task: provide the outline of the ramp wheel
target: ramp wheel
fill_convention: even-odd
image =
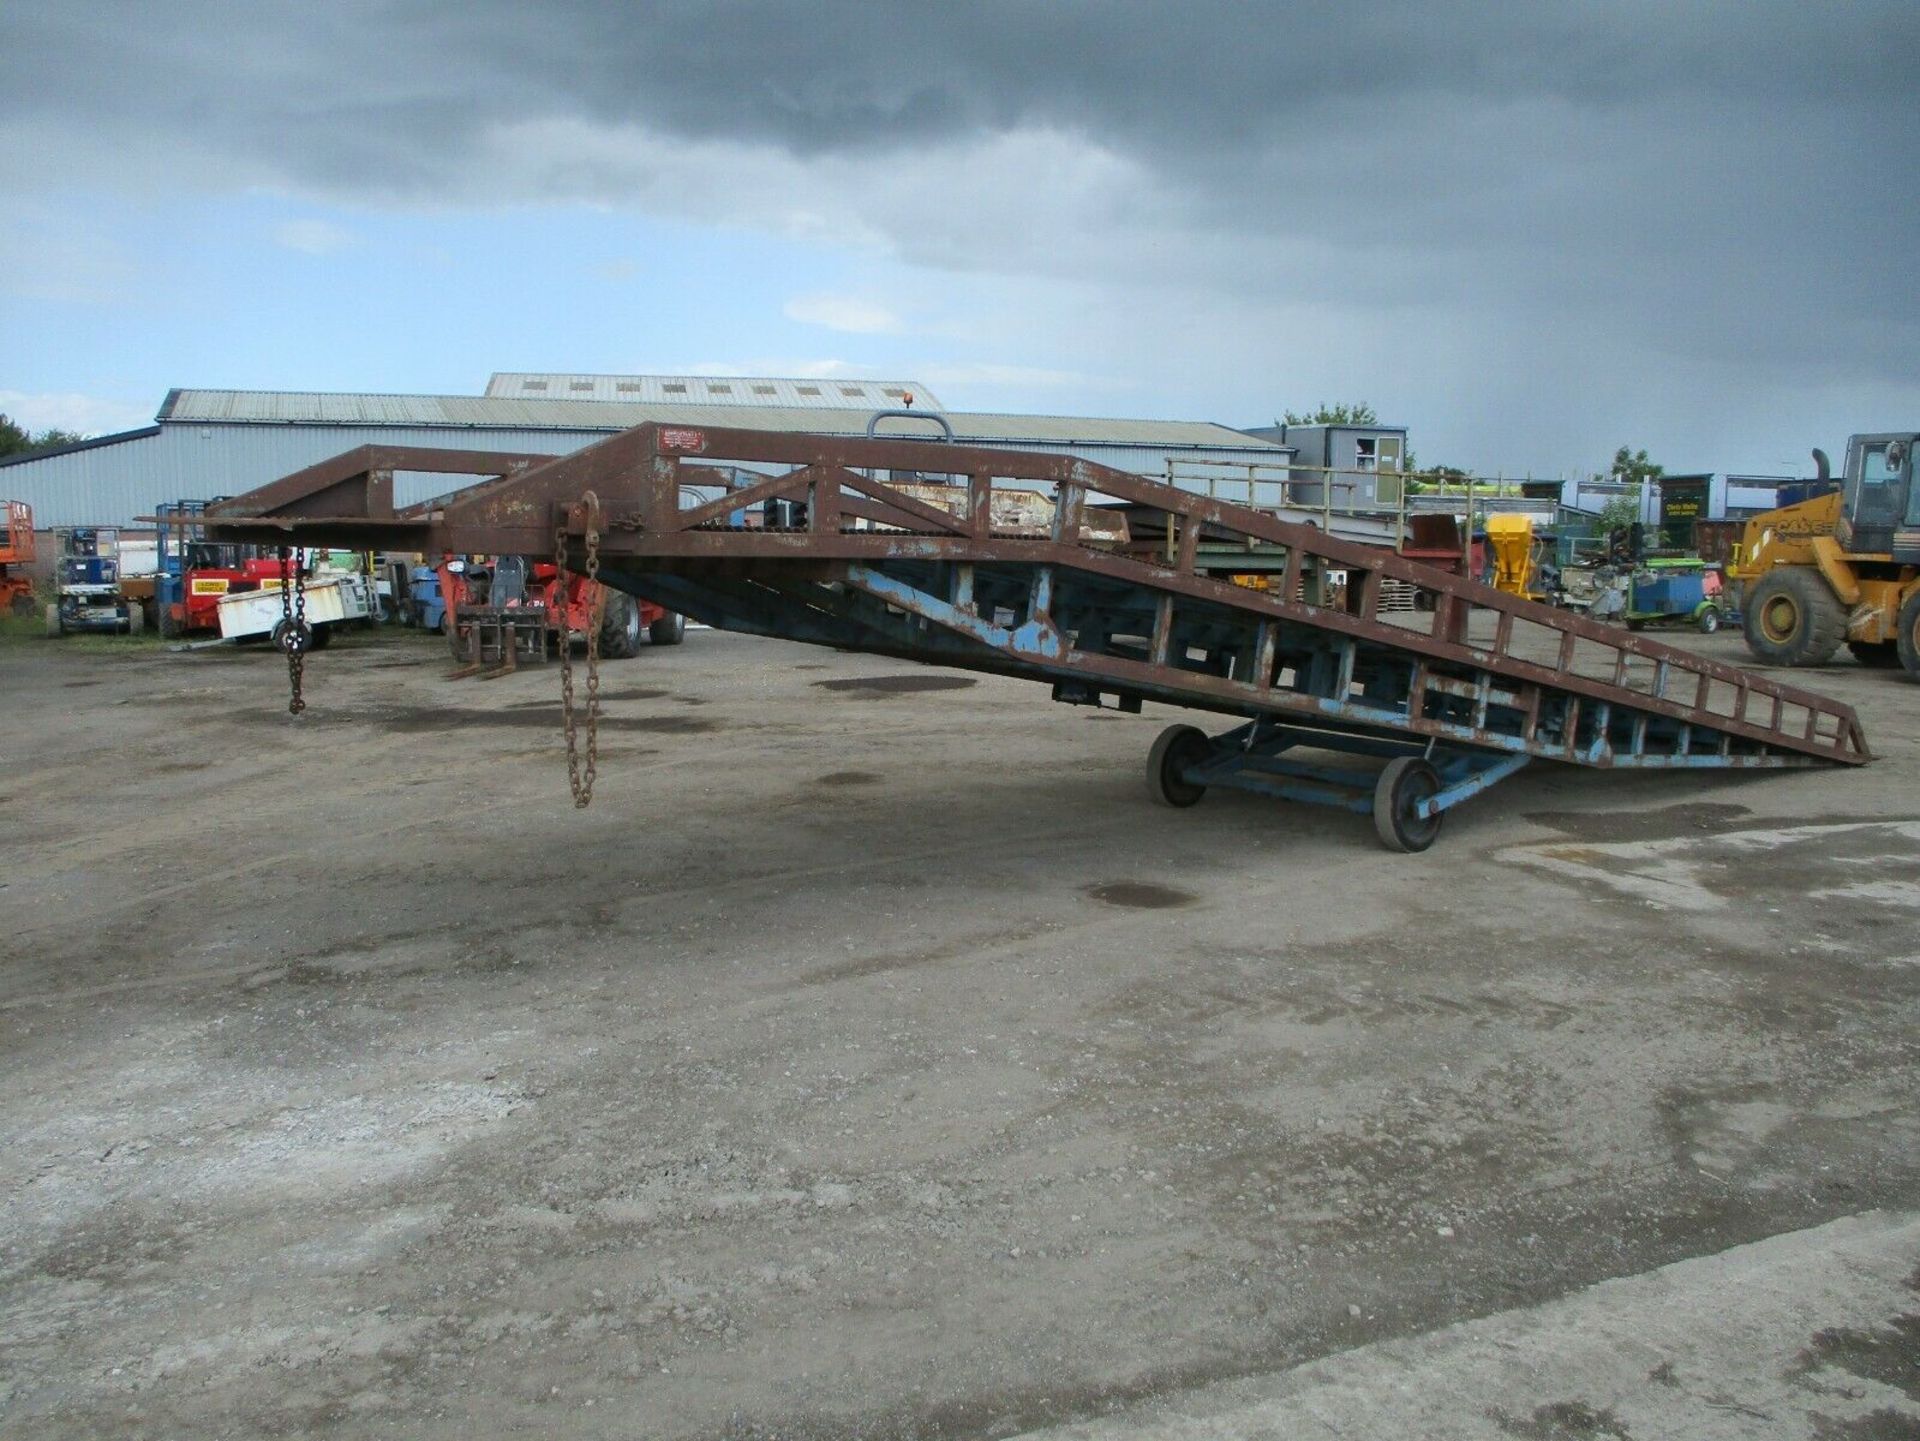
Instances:
[[[1174,725],[1163,731],[1153,744],[1148,758],[1147,775],[1149,789],[1156,801],[1171,807],[1184,808],[1196,805],[1206,792],[1206,786],[1186,780],[1185,772],[1188,768],[1205,760],[1211,751],[1211,742],[1204,732],[1192,725]]]
[[[1374,794],[1373,815],[1376,832],[1385,847],[1398,852],[1417,853],[1430,847],[1440,831],[1444,813],[1436,812],[1422,819],[1414,809],[1419,802],[1437,795],[1441,789],[1439,775],[1432,765],[1417,757],[1399,757],[1389,762],[1380,775]]]

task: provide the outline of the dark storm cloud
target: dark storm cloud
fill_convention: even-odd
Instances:
[[[1380,4],[973,3],[956,5],[793,3],[600,4],[600,0],[442,4],[76,4],[12,11],[0,73],[7,111],[49,114],[72,126],[152,124],[323,177],[354,167],[371,182],[411,180],[421,151],[458,146],[478,128],[519,114],[639,123],[674,134],[773,143],[802,153],[906,148],[953,134],[1039,125],[1075,128],[1174,166],[1256,154],[1326,107],[1364,136],[1369,105],[1385,103],[1375,135],[1386,142],[1421,115],[1440,125],[1457,109],[1551,100],[1603,119],[1676,98],[1756,116],[1804,107],[1882,117],[1887,135],[1913,139],[1912,67],[1920,55],[1920,11],[1910,4]]]
[[[1247,306],[1325,303],[1357,325],[1404,329],[1410,343],[1479,347],[1489,370],[1524,381],[1530,357],[1489,353],[1519,335],[1587,336],[1613,367],[1687,357],[1723,375],[1910,385],[1917,328],[1903,288],[1920,219],[1920,6],[1908,3],[1309,4],[1043,3],[519,3],[128,6],[71,0],[0,20],[0,122],[40,184],[67,165],[99,183],[163,169],[174,184],[270,183],[364,201],[474,204],[559,197],[658,206],[662,189],[701,190],[704,217],[750,222],[765,181],[750,157],[781,156],[909,261],[941,268],[1194,288]],[[1061,207],[1070,176],[1051,174],[1045,146],[999,175],[964,174],[972,145],[1048,133],[1120,165],[1089,215]],[[710,173],[664,181],[643,140],[712,154]],[[942,165],[956,208],[941,211]],[[520,137],[506,165],[500,135]]]

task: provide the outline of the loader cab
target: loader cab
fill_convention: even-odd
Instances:
[[[1897,562],[1920,563],[1920,490],[1913,485],[1915,443],[1920,436],[1904,433],[1854,435],[1849,441],[1845,474],[1843,547],[1856,554],[1891,554]]]

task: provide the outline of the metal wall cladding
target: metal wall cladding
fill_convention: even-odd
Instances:
[[[570,429],[361,424],[196,423],[177,420],[123,440],[0,466],[0,497],[25,501],[33,507],[36,529],[75,526],[129,526],[165,501],[236,495],[366,443],[454,448],[561,455],[603,439],[622,427]],[[1164,477],[1169,458],[1202,457],[1234,463],[1269,465],[1286,453],[1266,446],[1112,445],[1091,441],[1002,440],[969,434],[957,424],[960,440],[1001,448],[1077,455],[1127,472]],[[457,476],[397,474],[395,501],[403,506],[444,494],[464,483]],[[719,417],[686,417],[693,424],[740,425],[743,414],[736,408]],[[802,417],[818,422],[822,415],[788,411],[775,429],[814,429],[793,421]],[[1185,431],[1192,423],[1169,423]]]
[[[423,427],[175,424],[113,444],[102,444],[0,467],[0,496],[30,503],[37,529],[73,526],[129,526],[164,501],[237,495],[317,462],[364,444],[443,446],[509,452],[562,454],[604,437],[602,432],[494,430],[476,431]],[[458,483],[454,477],[396,477],[396,499],[407,503],[442,493]]]

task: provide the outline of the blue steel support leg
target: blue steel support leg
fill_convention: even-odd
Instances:
[[[1528,764],[1530,757],[1524,754],[1500,756],[1456,752],[1441,759],[1437,767],[1445,784],[1438,793],[1417,803],[1416,812],[1423,819],[1450,809],[1520,770]]]

